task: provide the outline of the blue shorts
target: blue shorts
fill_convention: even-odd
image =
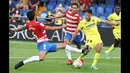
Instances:
[[[81,38],[80,35],[77,35],[73,41],[76,45],[81,45],[81,40],[80,42]],[[72,37],[72,34],[68,33],[66,33],[64,37],[64,39],[68,39],[70,41]]]
[[[56,52],[56,44],[54,43],[55,44],[51,44],[48,42],[43,42],[38,44],[37,43],[38,52],[42,51],[46,51],[46,53],[51,52]]]

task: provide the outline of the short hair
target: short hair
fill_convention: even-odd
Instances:
[[[92,14],[92,10],[90,9],[88,9],[84,12],[87,12],[91,14]]]
[[[31,11],[27,12],[27,18],[31,21],[35,20],[34,19],[35,13],[34,11]]]
[[[72,2],[71,7],[74,5],[76,5],[78,9],[78,4],[77,3],[73,3]]]

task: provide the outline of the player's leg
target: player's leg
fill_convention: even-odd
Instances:
[[[29,58],[24,60],[17,63],[14,68],[17,69],[22,66],[28,63],[34,62],[38,62],[44,60],[47,52],[48,52],[51,46],[50,45],[48,42],[43,42],[37,45],[38,49],[39,52],[37,56],[33,56]]]
[[[81,50],[81,39],[80,35],[77,35],[74,40],[74,42],[79,50],[80,48]]]
[[[78,60],[82,60],[84,56],[86,56],[89,52],[91,50],[89,45],[86,45],[86,46],[82,51],[80,55],[77,59]]]
[[[108,55],[117,47],[121,40],[122,39],[118,39],[118,41],[116,38],[114,44],[112,44],[110,48],[106,51],[105,50],[106,56],[106,58],[109,59],[109,56]]]
[[[80,35],[77,35],[74,40],[74,42],[79,50],[80,48],[81,50],[81,39]],[[84,66],[84,61],[82,57],[81,61],[83,64]]]
[[[98,41],[100,42],[96,44],[96,52],[94,58],[91,68],[94,69],[98,69],[96,66],[97,63],[100,56],[100,54],[102,47],[102,42]],[[94,42],[96,43],[96,41]]]
[[[67,65],[72,65],[73,61],[72,62],[71,52],[67,50],[65,50],[65,52],[67,56],[68,60]],[[64,43],[68,43],[69,41],[70,40],[71,40],[72,35],[68,33],[66,33],[64,37]]]
[[[114,44],[112,44],[110,48],[106,51],[105,50],[106,56],[106,58],[109,59],[109,56],[108,56],[110,53],[111,52],[117,47],[121,40],[121,36],[119,31],[118,33],[116,30],[113,30],[113,34],[115,38]]]
[[[86,56],[93,47],[91,40],[87,40],[85,46],[85,47],[82,51],[82,52],[78,58],[77,59],[77,60],[81,60],[84,56]]]
[[[83,51],[76,48],[70,46],[65,43],[57,43],[57,48],[56,46],[57,50],[61,49],[65,49],[66,53],[68,52],[69,53],[73,52],[77,52],[81,53]],[[68,60],[67,64],[70,65],[72,65],[73,61],[72,63],[72,60]]]
[[[59,50],[63,49],[67,50],[71,52],[77,52],[81,53],[83,51],[76,48],[72,47],[65,43],[57,43],[56,45],[56,49]]]

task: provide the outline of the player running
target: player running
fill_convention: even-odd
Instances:
[[[82,51],[76,48],[73,48],[68,45],[64,44],[66,43],[61,43],[55,44],[57,43],[51,44],[49,43],[48,40],[47,36],[45,32],[42,31],[47,30],[52,30],[52,31],[64,28],[67,26],[65,25],[64,25],[57,27],[53,27],[47,26],[42,23],[36,22],[35,19],[36,17],[34,11],[29,11],[27,14],[27,16],[30,22],[28,22],[25,26],[16,28],[17,29],[11,28],[9,29],[12,31],[18,31],[16,32],[21,31],[27,29],[35,35],[37,41],[38,55],[39,56],[33,56],[25,60],[21,61],[16,64],[14,68],[17,69],[22,66],[26,64],[31,62],[35,62],[44,60],[46,55],[48,54],[46,53],[52,52],[56,52],[56,50],[60,49],[64,49],[63,48],[69,51],[74,52],[72,51],[76,52],[80,52]]]
[[[94,58],[91,68],[94,69],[98,69],[96,66],[97,62],[99,58],[101,49],[103,45],[103,43],[100,36],[97,26],[97,24],[102,22],[106,24],[115,25],[117,25],[117,23],[113,23],[106,20],[101,20],[100,18],[93,16],[92,15],[92,10],[91,9],[87,9],[86,12],[86,18],[81,21],[78,26],[76,31],[75,32],[72,36],[72,38],[69,44],[71,44],[75,37],[79,32],[81,29],[83,30],[85,35],[86,35],[86,42],[85,47],[80,55],[77,59],[77,60],[81,60],[84,56],[88,54],[88,53],[91,49],[96,48],[96,52]]]
[[[75,31],[77,28],[78,24],[81,19],[81,17],[79,13],[78,14],[78,9],[79,7],[77,3],[72,3],[71,6],[71,10],[66,11],[66,13],[65,14],[55,15],[55,19],[56,18],[66,17],[66,25],[67,23],[66,32],[64,38],[64,43],[69,43],[70,39],[71,41],[72,35]],[[74,42],[74,44],[78,47],[76,48],[81,49],[81,42],[80,31],[76,36],[73,42]],[[65,50],[66,54],[68,58],[67,66],[68,65],[72,65],[73,62],[71,56],[71,52],[67,50]],[[84,63],[83,58],[82,61],[81,59],[82,63]]]
[[[115,49],[115,46],[116,48],[121,41],[121,24],[117,26],[114,26],[112,27],[113,33],[115,40],[114,44],[112,44],[110,48],[106,51],[105,50],[107,60],[109,57],[108,56],[110,53],[111,52]],[[121,14],[120,7],[121,6],[117,5],[115,7],[115,12],[111,14],[108,16],[108,20],[113,21],[111,22],[116,22],[117,21],[121,22]]]

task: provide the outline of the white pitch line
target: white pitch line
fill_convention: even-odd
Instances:
[[[35,42],[27,41],[21,42],[23,41],[11,41],[8,43],[20,44],[38,44]],[[116,48],[120,50],[120,47],[118,47]],[[104,48],[105,48],[105,47],[104,46]]]
[[[15,59],[16,58],[16,59],[21,58],[28,58],[30,57],[8,57],[11,59]],[[67,57],[45,57],[48,58],[52,59],[55,58],[53,59],[57,58],[62,59]],[[109,58],[116,59],[120,59],[122,57],[111,57]],[[107,57],[99,57],[103,59]],[[90,58],[90,59],[94,57],[88,57],[86,58]],[[78,58],[76,57],[71,57],[74,58]]]
[[[28,42],[24,41],[26,42],[18,41],[11,41],[8,43],[20,44],[38,44],[35,42]]]

